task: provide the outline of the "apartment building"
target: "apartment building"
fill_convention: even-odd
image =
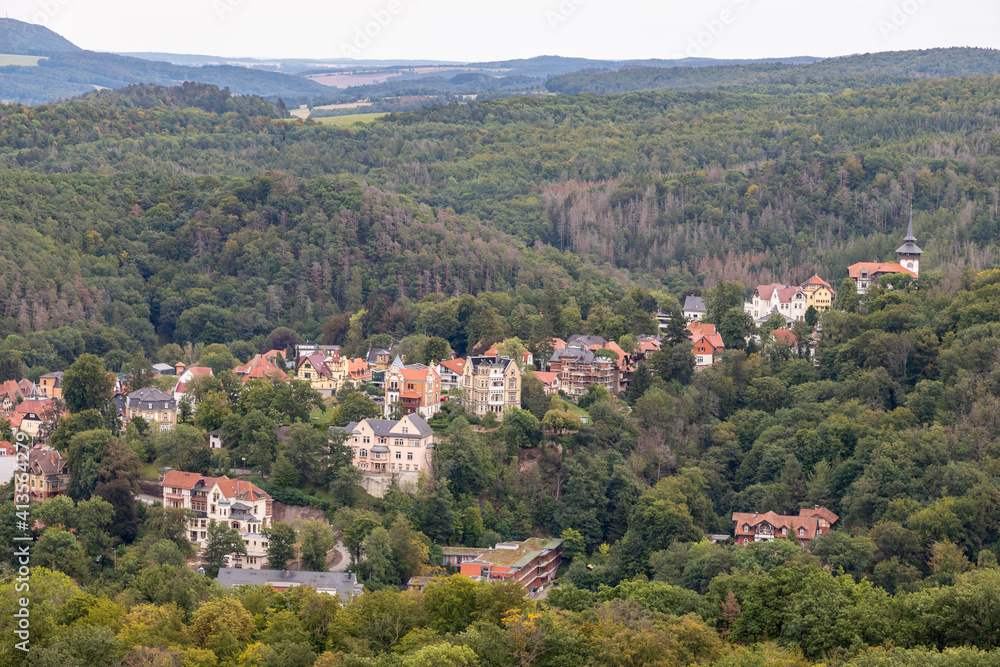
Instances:
[[[458,547],[444,547],[444,564],[458,567],[461,574],[478,581],[500,581],[515,580],[529,592],[535,591],[544,584],[555,580],[557,571],[562,558],[563,539],[529,538],[521,542],[497,543],[493,549],[481,549]],[[407,583],[410,590],[422,588],[433,579],[425,577],[414,577]]]
[[[408,415],[397,421],[389,420],[366,419],[356,423],[351,423],[341,429],[349,435],[345,442],[354,452],[353,465],[366,472],[391,474],[416,473],[430,470],[435,440],[432,428],[419,415]]]
[[[440,398],[441,384],[440,377],[434,369],[422,364],[404,365],[398,356],[385,372],[385,394],[384,417],[391,418],[395,403],[402,403],[403,415],[417,414],[426,419],[430,418],[440,410]]]
[[[162,480],[163,501],[164,507],[179,507],[194,511],[197,516],[188,523],[188,539],[202,549],[206,545],[208,528],[211,521],[225,524],[238,531],[246,546],[247,555],[233,554],[232,566],[236,568],[260,569],[266,566],[267,560],[266,551],[268,543],[261,530],[271,525],[272,509],[272,499],[268,494],[252,483],[225,477],[211,477],[193,473],[168,469]]]
[[[466,409],[481,417],[489,413],[495,414],[498,419],[502,419],[505,412],[514,407],[520,408],[521,402],[521,372],[516,363],[507,356],[472,356],[467,359],[462,378],[462,395],[461,400]]]

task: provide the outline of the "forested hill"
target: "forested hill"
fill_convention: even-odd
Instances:
[[[911,201],[925,272],[956,283],[966,265],[982,269],[997,258],[1000,78],[919,80],[902,85],[825,95],[728,91],[508,99],[432,108],[349,128],[272,119],[276,109],[262,99],[234,98],[201,84],[172,89],[137,87],[49,106],[0,106],[1,224],[14,233],[3,235],[2,336],[75,324],[121,329],[134,339],[219,342],[262,335],[276,326],[292,326],[304,336],[317,337],[326,321],[382,297],[405,304],[433,296],[515,290],[538,311],[537,291],[548,282],[574,292],[580,317],[601,300],[617,304],[629,279],[665,297],[735,279],[748,288],[766,282],[798,283],[816,272],[837,285],[854,261],[890,259],[904,232]]]
[[[47,55],[55,53],[80,51],[81,49],[68,40],[42,25],[38,25],[7,18],[0,18],[0,53],[5,54]]]
[[[914,51],[888,52],[828,59],[806,64],[766,63],[732,64],[703,67],[635,67],[612,71],[580,71],[550,77],[545,85],[549,91],[567,94],[591,93],[606,94],[624,93],[645,90],[709,90],[724,86],[784,86],[803,89],[837,91],[850,87],[862,87],[900,83],[917,78],[936,78],[1000,75],[1000,50],[974,48],[943,48]]]
[[[229,88],[233,93],[261,95],[270,99],[328,94],[329,89],[305,78],[239,67],[220,65],[197,67],[182,66],[80,49],[47,28],[5,18],[0,23],[0,54],[28,54],[44,56],[35,66],[0,66],[0,101],[38,104],[80,95],[102,88],[116,88],[138,83],[152,83],[170,86],[189,81],[198,81]]]

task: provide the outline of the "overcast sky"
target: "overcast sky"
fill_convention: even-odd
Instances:
[[[102,51],[156,51],[242,57],[352,57],[368,59],[430,59],[472,61],[551,55],[612,59],[685,57],[748,58],[807,55],[818,56],[948,46],[1000,47],[1000,8],[995,0],[673,0],[307,0],[280,2],[266,0],[3,0],[8,17],[46,25],[83,48]]]

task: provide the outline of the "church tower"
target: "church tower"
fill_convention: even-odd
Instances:
[[[920,257],[923,252],[916,244],[916,240],[913,229],[912,210],[911,208],[909,222],[907,232],[903,245],[897,249],[898,261],[903,267],[912,271],[915,275],[919,275],[919,265]]]

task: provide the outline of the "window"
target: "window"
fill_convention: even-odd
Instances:
[[[409,444],[410,447],[415,447],[419,446],[419,440],[410,439]]]
[[[782,535],[786,535],[787,533],[787,529],[786,527],[782,527],[781,532]]]
[[[398,446],[400,447],[404,446],[404,440],[399,438],[393,440],[393,442],[394,446]]]
[[[363,437],[363,443],[365,444],[369,444],[370,442],[370,437],[366,435],[364,436]]]
[[[395,458],[398,460],[402,458],[402,453],[398,451],[396,452],[395,453]]]
[[[360,449],[359,454],[360,457],[367,457],[368,455],[368,453],[366,449]]]
[[[800,536],[804,536],[805,532],[803,528],[800,527],[798,531],[798,532]]]
[[[413,453],[411,452],[407,452],[407,460],[413,460]]]
[[[408,427],[404,426],[402,428],[402,432],[403,434],[407,434],[408,432]]]

